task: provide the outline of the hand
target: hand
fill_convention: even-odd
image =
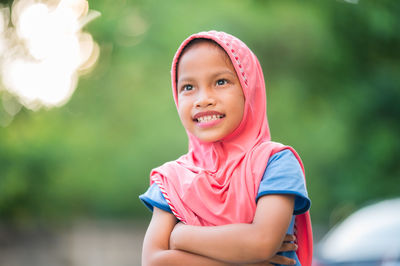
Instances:
[[[286,235],[282,244],[278,251],[279,252],[292,251],[296,251],[297,249],[297,245],[294,243],[293,243],[296,239],[294,235]],[[276,264],[289,265],[295,265],[296,263],[296,261],[295,260],[284,256],[278,255],[277,254],[268,262]]]
[[[276,264],[285,265],[295,265],[296,261],[293,259],[280,255],[277,254],[268,261],[256,263],[242,264],[240,265],[245,266],[272,266]],[[282,244],[278,251],[279,252],[292,251],[296,251],[298,246],[294,243],[293,243],[296,239],[294,235],[286,235]]]

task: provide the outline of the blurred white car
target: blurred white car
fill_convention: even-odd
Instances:
[[[367,266],[377,265],[384,266],[400,266],[400,198],[385,200],[375,204],[370,205],[359,210],[352,214],[341,223],[328,232],[328,233],[316,246],[315,258],[313,264],[315,266],[331,266],[335,265],[348,266],[352,265]]]

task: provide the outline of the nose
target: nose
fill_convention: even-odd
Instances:
[[[195,107],[200,108],[202,108],[215,105],[216,103],[216,101],[214,93],[213,94],[212,89],[206,88],[204,89],[200,89],[198,93],[196,101],[194,103]]]

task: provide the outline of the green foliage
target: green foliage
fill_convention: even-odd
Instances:
[[[312,218],[319,223],[333,223],[359,206],[376,199],[399,196],[400,167],[397,161],[400,156],[400,88],[400,34],[400,4],[396,1],[361,1],[357,4],[334,1],[115,1],[98,0],[90,3],[90,8],[100,11],[103,15],[87,27],[101,47],[100,59],[94,71],[81,79],[73,98],[64,106],[56,109],[34,112],[23,109],[8,126],[0,129],[0,219],[19,223],[51,220],[60,221],[82,216],[105,217],[142,217],[149,214],[137,197],[148,187],[148,174],[151,169],[184,153],[187,148],[186,135],[179,121],[171,94],[169,74],[172,57],[180,42],[190,34],[209,29],[223,30],[240,38],[255,52],[262,64],[267,85],[268,113],[273,140],[289,144],[298,150],[305,164],[309,191],[312,201]]]

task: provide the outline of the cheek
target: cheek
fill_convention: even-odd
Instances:
[[[183,110],[182,112],[182,106],[180,105],[178,109],[178,114],[182,121]]]
[[[187,104],[186,105],[184,101],[181,101],[180,103],[179,101],[178,114],[183,123],[189,118],[191,117],[190,109]]]
[[[236,115],[236,123],[239,124],[241,124],[239,123],[243,120],[244,112],[244,106],[238,105]]]
[[[243,93],[239,94],[238,94],[235,100],[235,105],[237,109],[238,117],[242,118],[245,112],[245,98],[243,94]]]
[[[244,116],[245,110],[245,105],[246,107],[244,96],[241,102],[241,110],[242,118]]]

